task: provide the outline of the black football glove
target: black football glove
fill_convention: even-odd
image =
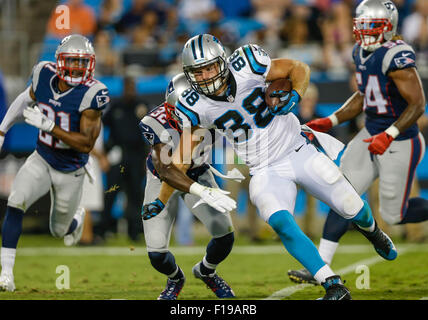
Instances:
[[[152,218],[158,215],[165,207],[165,205],[157,198],[156,200],[143,206],[142,211],[142,216],[143,220],[147,220]]]

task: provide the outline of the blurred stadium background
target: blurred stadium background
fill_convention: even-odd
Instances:
[[[96,53],[96,78],[108,85],[113,101],[124,95],[124,77],[135,78],[135,88],[139,98],[149,110],[162,102],[167,82],[181,70],[180,57],[181,49],[188,38],[198,33],[211,33],[221,40],[229,52],[246,43],[256,43],[263,47],[272,58],[285,57],[302,60],[312,67],[311,87],[304,102],[298,111],[303,122],[315,117],[328,115],[339,107],[355,90],[351,52],[354,43],[352,33],[352,14],[359,0],[112,0],[0,0],[0,121],[8,106],[27,85],[33,65],[42,60],[54,60],[55,50],[61,38],[70,33],[81,33],[93,41]],[[428,0],[393,0],[399,9],[399,34],[417,50],[417,64],[426,92],[428,85]],[[14,176],[26,157],[34,150],[38,130],[20,122],[8,133],[4,147],[0,154],[0,217],[3,218],[7,199]],[[301,190],[296,205],[296,215],[304,231],[312,237],[320,237],[327,209],[326,205],[308,198]],[[239,201],[236,219],[238,230],[255,240],[272,235],[264,229],[261,220],[257,228],[250,212],[244,186],[235,191]],[[48,233],[49,194],[31,207],[24,223],[24,233]],[[105,214],[110,215],[118,222],[117,232],[125,232],[126,226],[123,216],[126,195],[119,191],[111,212],[92,212],[94,229]],[[403,236],[412,241],[423,241],[428,234],[428,225],[423,224],[389,228],[390,232]],[[428,197],[428,161],[426,156],[419,165],[417,172],[417,183],[412,191]],[[332,133],[346,144],[362,124],[360,119],[339,127]],[[183,223],[181,244],[192,243],[192,233],[186,237],[186,226],[192,225],[193,218],[178,204]],[[54,25],[61,13],[61,5],[67,5],[70,11],[70,29],[59,29]],[[104,133],[105,149],[109,153],[110,128],[105,124]],[[376,208],[376,185],[366,196]],[[428,120],[421,118],[420,127],[427,140]],[[103,173],[104,191],[110,190]],[[217,165],[223,172],[226,166]],[[145,185],[144,174],[140,184]]]

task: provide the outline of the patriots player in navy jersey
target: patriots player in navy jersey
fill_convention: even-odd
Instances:
[[[201,203],[200,197],[193,194],[178,191],[176,195],[181,196],[187,206],[192,212],[206,227],[212,238],[207,246],[206,253],[202,260],[193,268],[198,270],[198,277],[220,298],[231,298],[235,295],[230,287],[216,272],[216,266],[226,259],[232,249],[234,241],[234,233],[229,211],[236,208],[235,201],[227,196],[217,185],[213,176],[214,169],[207,164],[209,158],[212,139],[210,131],[206,130],[204,135],[207,139],[203,143],[186,174],[179,171],[170,170],[167,157],[178,145],[182,132],[181,125],[174,111],[179,95],[190,87],[184,74],[179,74],[172,79],[166,93],[166,101],[148,114],[140,121],[140,126],[143,136],[153,148],[147,160],[147,180],[145,192],[144,205],[142,213],[143,217],[144,232],[149,258],[153,267],[168,278],[166,286],[159,296],[157,300],[176,300],[185,282],[185,277],[183,272],[176,262],[173,254],[168,248],[170,235],[177,212],[171,209],[169,199],[175,189],[161,182],[166,181],[174,186],[181,184],[185,181],[205,188],[206,192],[201,197],[207,203]],[[244,177],[242,175],[235,180]]]
[[[53,237],[64,237],[65,245],[72,245],[78,242],[82,233],[85,210],[79,207],[85,173],[92,171],[87,166],[88,154],[92,149],[100,132],[102,111],[110,101],[107,86],[93,78],[95,63],[95,53],[90,40],[80,35],[75,34],[63,38],[56,51],[56,63],[43,61],[33,67],[31,85],[14,100],[0,126],[1,137],[23,116],[27,123],[39,129],[39,133],[36,150],[30,155],[17,174],[9,196],[6,213],[2,227],[0,290],[15,291],[13,271],[17,244],[22,231],[22,221],[25,211],[36,201],[50,190],[51,204],[49,227]]]
[[[341,160],[341,169],[346,177],[360,194],[365,193],[375,179],[379,178],[380,213],[385,222],[392,225],[396,224],[415,223],[428,220],[428,200],[419,197],[408,199],[416,169],[425,152],[425,141],[417,126],[417,120],[425,112],[425,98],[422,84],[415,66],[415,51],[396,35],[398,19],[398,12],[393,2],[384,0],[365,0],[357,7],[354,22],[354,32],[357,42],[352,53],[356,69],[356,79],[359,90],[353,94],[338,111],[325,118],[316,119],[306,124],[317,131],[327,132],[334,126],[354,118],[364,111],[365,115],[365,126],[348,145]],[[349,222],[330,209],[325,225],[319,248],[320,255],[327,264],[331,263],[341,237],[348,230]],[[288,274],[291,280],[298,282],[307,282],[316,283],[307,270],[291,270]]]

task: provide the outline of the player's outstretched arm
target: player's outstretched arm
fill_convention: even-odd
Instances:
[[[61,140],[75,150],[84,153],[88,153],[92,150],[98,136],[100,132],[101,126],[101,111],[96,110],[92,109],[88,109],[83,111],[81,115],[80,126],[80,132],[68,132],[55,125],[50,133],[55,137]]]
[[[12,126],[21,118],[22,118],[23,110],[30,105],[35,102],[35,97],[31,86],[27,87],[12,103],[8,109],[6,114],[3,120],[0,125],[0,150],[3,143],[5,135]]]
[[[186,173],[190,166],[192,157],[193,151],[199,144],[201,141],[201,137],[196,135],[194,138],[193,133],[194,131],[200,127],[193,127],[191,128],[184,128],[183,133],[180,138],[179,144],[172,156],[172,161],[165,165],[158,157],[161,154],[156,152],[156,159],[153,159],[153,153],[152,157],[156,170],[158,170],[157,164],[159,167],[160,171],[157,171],[161,179],[172,187],[181,191],[190,193],[199,196],[201,200],[220,212],[224,212],[232,210],[236,208],[236,202],[227,195],[229,192],[216,188],[212,188],[204,186],[196,182],[187,176]],[[159,199],[155,200],[164,205]]]
[[[167,184],[174,189],[176,189],[185,192],[189,192],[190,187],[195,181],[188,177],[186,173],[190,166],[190,163],[187,164],[183,162],[181,158],[182,152],[175,152],[172,157],[167,159],[162,158],[167,156],[165,151],[167,147],[164,143],[160,143],[153,146],[152,153],[152,158],[153,164],[160,178]],[[182,143],[181,142],[176,151],[181,148]]]
[[[329,116],[324,118],[315,119],[306,123],[306,125],[313,129],[317,131],[324,132],[328,132],[332,127],[344,122],[348,121],[356,117],[361,113],[363,109],[364,95],[357,91],[342,105],[342,107]]]

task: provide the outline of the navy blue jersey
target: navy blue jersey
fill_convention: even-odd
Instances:
[[[172,153],[178,145],[180,139],[181,133],[170,126],[166,116],[165,108],[162,104],[157,107],[147,114],[141,121],[139,125],[144,139],[152,146],[161,143],[166,144]],[[198,163],[204,163],[201,165],[192,165],[191,169],[187,171],[187,175],[193,179],[196,180],[199,175],[205,172],[208,167],[205,163],[207,159],[199,159]],[[159,177],[153,164],[151,151],[147,158],[146,166],[155,176]],[[204,147],[202,142],[200,148]]]
[[[32,79],[32,88],[34,92],[39,109],[62,129],[69,132],[80,132],[81,113],[88,109],[103,110],[107,105],[110,100],[107,87],[102,83],[94,79],[85,84],[81,84],[64,92],[60,93],[57,88],[58,77],[56,74],[56,64],[44,61],[36,65],[33,70]],[[71,148],[63,142],[54,137],[48,133],[39,130],[39,133],[36,150],[54,169],[64,172],[69,172],[77,170],[86,164],[88,160],[88,154],[79,152]]]
[[[371,135],[377,134],[385,130],[395,122],[408,105],[406,101],[401,95],[392,79],[387,75],[391,71],[415,67],[415,53],[411,46],[400,40],[386,42],[378,49],[371,53],[364,51],[358,44],[354,47],[352,55],[356,66],[356,78],[359,91],[365,95],[364,104],[364,110],[366,114],[366,119],[365,126]],[[402,140],[411,138],[416,136],[419,131],[417,125],[413,124],[412,126],[398,136],[395,140]]]

